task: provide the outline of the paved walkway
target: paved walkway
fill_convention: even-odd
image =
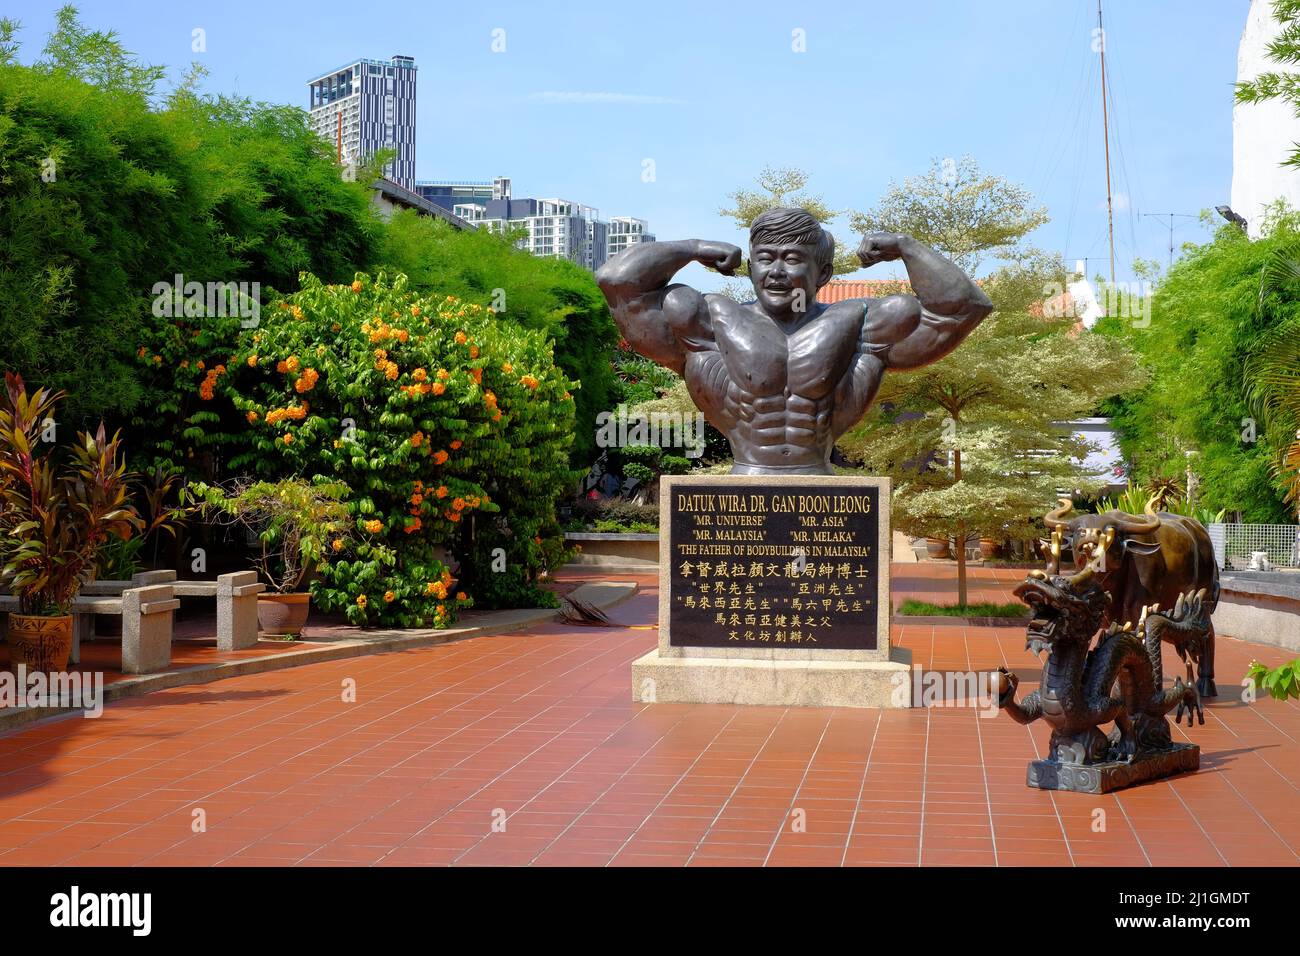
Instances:
[[[801,865],[1295,865],[1300,862],[1300,711],[1296,702],[1221,700],[1207,708],[1205,726],[1177,732],[1204,748],[1200,773],[1100,797],[1032,791],[1024,786],[1025,764],[1040,753],[1048,732],[959,707],[896,711],[633,704],[628,665],[655,644],[656,581],[646,575],[639,595],[611,611],[616,629],[555,626],[177,688],[111,704],[99,720],[71,718],[31,726],[0,737],[0,863],[102,865],[413,865]],[[1039,674],[1018,629],[904,625],[893,633],[924,668],[967,670],[1008,663],[1031,690]],[[1280,664],[1284,652],[1224,638],[1219,651],[1219,685],[1227,695],[1251,658]],[[926,565],[897,565],[895,599],[938,591],[943,575]],[[975,570],[972,600],[1004,600],[1020,572]]]

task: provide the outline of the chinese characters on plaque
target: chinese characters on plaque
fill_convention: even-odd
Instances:
[[[670,504],[670,643],[675,646],[837,649],[877,649],[879,566],[879,488],[832,488],[811,481],[807,486],[784,484],[755,492],[753,484],[710,484],[697,491],[688,486],[673,489]]]

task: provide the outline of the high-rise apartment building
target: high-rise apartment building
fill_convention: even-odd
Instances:
[[[385,177],[407,189],[413,189],[415,181],[417,69],[413,57],[396,55],[390,61],[360,59],[310,80],[309,122],[313,130],[339,149],[344,164],[364,161],[383,149],[395,150],[396,156],[385,168]]]
[[[597,209],[559,198],[537,199],[516,199],[504,197],[486,202],[459,203],[454,208],[454,213],[478,227],[500,232],[515,226],[522,226],[527,233],[519,242],[519,247],[537,256],[564,258],[594,271],[606,261],[607,247],[607,223],[601,221]]]
[[[480,228],[503,232],[512,227],[521,227],[527,232],[518,242],[519,247],[537,256],[564,258],[593,271],[603,265],[613,250],[620,251],[634,243],[654,240],[643,220],[620,217],[608,222],[602,220],[596,208],[568,200],[556,198],[537,199],[527,198],[515,199],[510,195],[510,179],[502,177],[493,182],[492,199],[474,198],[456,202],[451,207],[454,214]],[[441,195],[424,194],[426,199],[441,204],[447,200]],[[467,186],[472,184],[439,184],[439,190],[451,185]],[[617,227],[618,238],[616,243],[613,233]]]
[[[648,233],[648,225],[645,220],[629,217],[612,217],[608,224],[608,236],[606,258],[611,258],[635,244],[655,241],[655,235]]]

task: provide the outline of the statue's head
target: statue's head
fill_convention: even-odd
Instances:
[[[818,289],[829,280],[833,272],[834,238],[810,213],[800,208],[783,207],[768,210],[756,217],[750,228],[750,276],[759,302],[770,315],[811,310]]]

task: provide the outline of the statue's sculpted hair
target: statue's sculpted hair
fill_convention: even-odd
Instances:
[[[779,207],[765,211],[755,218],[750,227],[750,245],[765,243],[788,243],[816,246],[816,261],[820,267],[833,264],[835,244],[834,236],[820,225],[818,220],[802,208],[790,207]]]

